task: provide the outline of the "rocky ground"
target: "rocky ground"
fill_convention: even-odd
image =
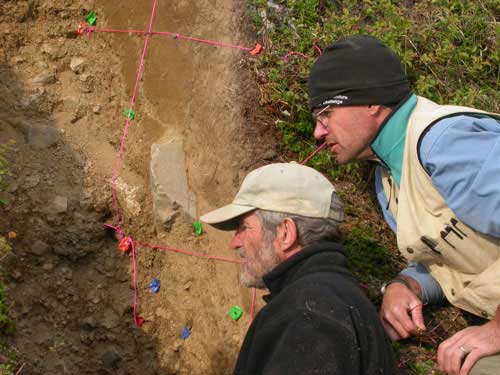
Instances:
[[[121,222],[117,222],[111,187],[125,122],[124,110],[129,106],[144,40],[144,36],[98,33],[80,37],[75,30],[91,9],[98,15],[97,26],[124,29],[147,29],[153,1],[1,0],[0,13],[0,143],[15,140],[14,148],[9,154],[12,176],[1,199],[9,203],[0,207],[0,235],[10,232],[13,251],[2,259],[0,271],[12,304],[10,310],[18,329],[4,343],[14,354],[21,374],[229,374],[249,320],[250,293],[238,286],[237,266],[138,246],[137,255],[138,312],[147,322],[140,328],[132,320],[133,293],[133,268],[130,256],[117,250],[117,234],[103,227],[104,223],[121,226],[125,234],[140,242],[197,251],[207,254],[234,257],[228,246],[228,235],[207,228],[202,236],[195,235],[191,222],[202,213],[228,201],[247,171],[276,157],[272,129],[259,125],[256,101],[259,93],[248,70],[249,56],[239,51],[154,36],[151,40],[135,104],[136,116],[129,127],[124,146],[123,159],[115,181]],[[159,2],[153,29],[252,46],[256,41],[244,33],[243,3],[235,0]],[[228,311],[235,303],[243,307],[244,315],[237,323],[228,317]],[[154,277],[162,282],[159,293],[153,293],[147,286]],[[182,328],[191,327],[190,338],[181,339]]]

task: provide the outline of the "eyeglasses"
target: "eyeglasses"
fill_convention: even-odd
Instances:
[[[323,127],[327,128],[326,123],[329,119],[330,115],[333,111],[333,109],[330,109],[330,105],[327,105],[327,106],[323,108],[316,113],[312,113],[312,116],[315,122],[319,122]]]

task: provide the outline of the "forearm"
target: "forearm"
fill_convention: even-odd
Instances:
[[[418,263],[412,263],[404,270],[400,272],[399,277],[403,276],[409,280],[410,290],[425,304],[437,304],[443,302],[445,297],[440,286],[434,278],[430,274],[424,266]]]

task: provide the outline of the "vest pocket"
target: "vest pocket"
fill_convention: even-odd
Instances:
[[[488,267],[491,262],[488,257],[477,243],[471,239],[472,233],[461,223],[456,218],[452,218],[447,222],[443,223],[439,231],[439,236],[436,241],[435,248],[441,255],[443,263],[460,272],[468,274],[478,274]]]

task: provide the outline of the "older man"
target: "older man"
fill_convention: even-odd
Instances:
[[[234,374],[347,374],[391,374],[395,372],[391,350],[377,317],[377,312],[346,268],[346,258],[341,246],[336,243],[338,223],[343,220],[343,206],[332,184],[323,176],[313,169],[292,162],[268,165],[255,170],[247,176],[232,203],[202,216],[201,220],[224,230],[236,229],[231,245],[243,259],[240,282],[245,287],[269,288],[270,294],[264,297],[267,304],[258,314],[247,332],[234,370]]]
[[[356,160],[372,160],[379,164],[376,176],[377,194],[385,217],[390,227],[396,232],[399,250],[410,262],[409,267],[382,288],[383,298],[381,318],[387,332],[393,340],[409,337],[424,329],[423,305],[436,303],[446,298],[453,305],[490,320],[482,325],[469,327],[446,339],[438,349],[438,362],[441,369],[451,375],[493,375],[499,373],[500,361],[500,116],[472,108],[437,104],[412,92],[399,59],[394,52],[374,37],[359,35],[342,39],[329,46],[313,65],[309,79],[310,106],[316,121],[314,133],[316,138],[325,142],[340,164]]]

